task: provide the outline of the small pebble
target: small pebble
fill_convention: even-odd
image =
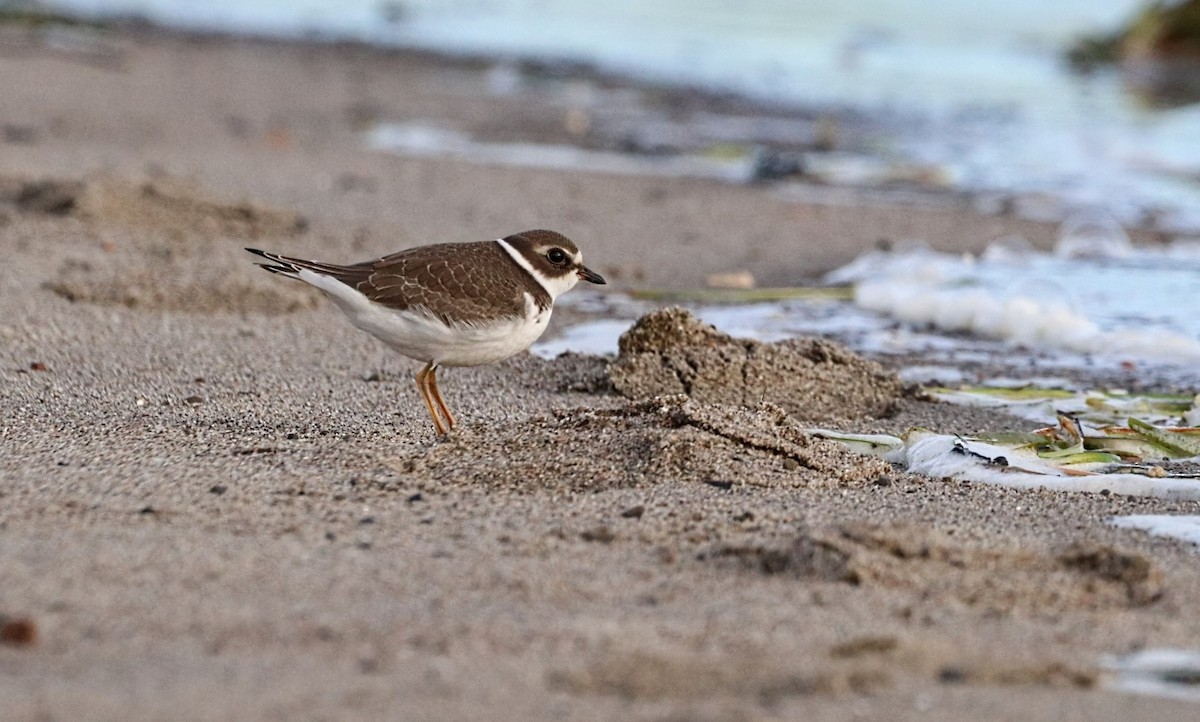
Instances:
[[[22,647],[34,646],[37,642],[37,627],[34,621],[28,618],[11,618],[0,614],[0,643],[11,646]]]
[[[752,289],[756,287],[756,282],[753,274],[748,271],[742,270],[736,271],[724,272],[709,274],[706,279],[706,287],[716,289]]]
[[[583,531],[580,536],[584,541],[604,543],[610,543],[616,539],[616,536],[609,527],[602,525]]]
[[[938,681],[944,684],[959,684],[965,682],[967,676],[965,670],[959,667],[949,666],[941,669],[938,673]]]

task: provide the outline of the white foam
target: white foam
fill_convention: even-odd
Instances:
[[[1169,537],[1182,540],[1200,546],[1200,516],[1192,515],[1129,515],[1112,518],[1111,522],[1118,527],[1143,530],[1152,535]],[[1195,482],[1200,487],[1200,480]]]
[[[1188,681],[1200,678],[1200,651],[1187,649],[1158,648],[1143,650],[1118,657],[1112,657],[1105,661],[1105,666],[1113,675],[1107,686],[1118,691],[1177,699],[1185,701],[1200,701],[1200,686]]]
[[[1190,245],[1159,250],[1133,249],[1119,226],[1110,220],[1088,218],[1067,226],[1055,254],[1013,250],[1013,241],[1005,239],[1003,248],[978,257],[936,253],[925,248],[889,253],[872,251],[826,276],[830,283],[856,282],[854,301],[860,307],[918,326],[927,326],[949,332],[967,332],[1020,345],[1110,357],[1176,362],[1200,362],[1200,319],[1184,299],[1200,297],[1200,260]]]
[[[902,368],[897,372],[901,381],[906,384],[931,384],[946,385],[964,383],[969,380],[968,375],[961,370],[950,366],[933,364],[918,364]]]

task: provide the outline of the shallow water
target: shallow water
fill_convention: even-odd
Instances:
[[[352,39],[481,55],[577,60],[659,82],[737,91],[770,103],[817,109],[851,109],[877,130],[864,148],[876,164],[910,168],[925,182],[983,193],[990,204],[1011,204],[1019,213],[1062,215],[1083,208],[1099,208],[1127,223],[1148,222],[1169,230],[1200,230],[1200,110],[1151,111],[1125,90],[1113,73],[1081,78],[1067,72],[1060,54],[1075,36],[1114,27],[1139,6],[1138,0],[984,1],[932,0],[918,4],[865,0],[842,2],[755,0],[732,4],[721,0],[593,3],[580,0],[407,0],[392,2],[376,0],[208,0],[58,0],[53,4],[90,14],[139,13],[166,24],[230,31]]]

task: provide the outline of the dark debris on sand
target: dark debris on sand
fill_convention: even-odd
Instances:
[[[716,562],[732,559],[750,569],[769,575],[786,575],[863,586],[918,590],[927,598],[941,598],[1003,614],[1018,610],[1047,614],[1081,610],[1129,609],[1152,604],[1163,595],[1163,576],[1153,561],[1143,555],[1100,544],[1076,542],[1062,549],[1040,549],[973,544],[934,529],[910,524],[891,525],[851,523],[803,531],[789,543],[745,544],[720,544],[704,556]]]

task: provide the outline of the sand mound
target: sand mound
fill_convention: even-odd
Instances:
[[[172,233],[253,240],[264,238],[291,236],[304,231],[308,224],[303,218],[293,213],[248,202],[238,203],[225,203],[205,198],[186,186],[162,181],[139,184],[116,182],[92,182],[85,185],[76,202],[73,214],[85,219],[110,224],[147,227]]]
[[[97,267],[75,263],[64,266],[55,279],[45,282],[44,287],[69,301],[147,309],[199,313],[231,312],[284,313],[314,307],[319,303],[319,296],[293,284],[281,284],[274,288],[255,283],[248,277],[254,266],[240,276],[227,264],[217,267],[184,267],[179,264],[164,264],[162,269]]]
[[[619,357],[608,367],[612,383],[621,394],[633,399],[646,399],[661,395],[684,394],[698,401],[719,404],[754,405],[764,401],[779,405],[795,418],[811,421],[885,416],[892,412],[902,390],[898,378],[875,362],[868,361],[839,345],[822,339],[802,338],[771,344],[731,337],[702,322],[683,309],[670,308],[645,315],[620,338]]]
[[[303,231],[308,223],[296,214],[251,203],[226,203],[206,198],[186,185],[169,181],[154,181],[138,183],[116,180],[85,181],[50,179],[31,181],[8,177],[0,179],[0,203],[10,204],[20,212],[53,216],[71,216],[99,225],[150,228],[173,238],[196,235],[245,239],[289,236]]]
[[[307,222],[295,214],[250,203],[227,203],[209,199],[182,184],[166,181],[135,183],[110,179],[90,181],[62,180],[30,181],[0,177],[0,202],[27,216],[71,224],[67,237],[73,240],[70,255],[43,287],[73,302],[204,313],[227,311],[242,312],[284,313],[314,306],[320,295],[298,284],[273,282],[255,269],[241,248],[248,242],[268,238],[291,237],[304,231]]]
[[[833,528],[806,531],[785,546],[720,546],[709,557],[715,559],[737,558],[744,566],[768,574],[788,574],[806,578],[916,591],[923,599],[955,600],[965,604],[1005,613],[1017,610],[1041,613],[1132,608],[1152,603],[1162,596],[1162,575],[1149,558],[1100,545],[1078,544],[1052,552],[990,546],[976,546],[957,540],[951,535],[924,527],[847,524]]]
[[[394,464],[400,471],[447,482],[510,488],[516,490],[590,491],[668,483],[699,483],[774,487],[864,485],[893,472],[888,463],[854,454],[839,444],[811,437],[779,408],[766,403],[749,408],[712,405],[677,396],[630,404],[615,410],[579,409],[557,412],[553,416],[513,422],[507,429],[463,427],[449,440]]]

